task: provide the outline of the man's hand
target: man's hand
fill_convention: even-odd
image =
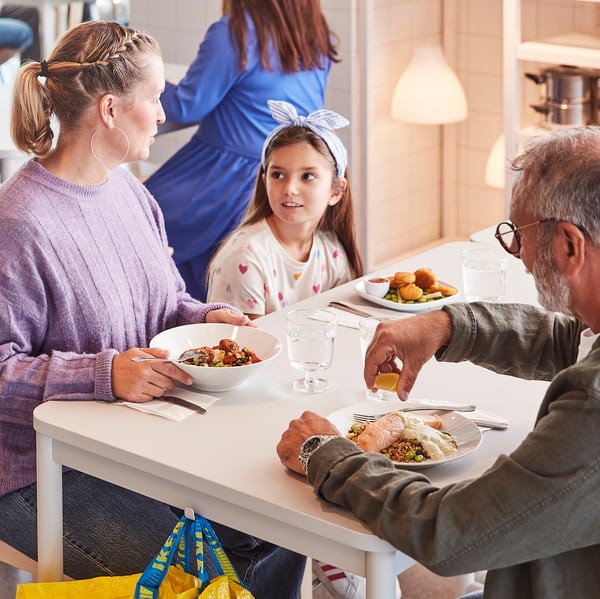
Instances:
[[[305,411],[299,418],[291,421],[287,430],[283,433],[280,441],[277,446],[277,452],[283,465],[297,473],[304,474],[302,466],[298,458],[301,447],[308,437],[315,435],[325,435],[340,436],[340,432],[330,421],[311,411]]]
[[[421,367],[443,346],[449,342],[452,331],[450,317],[443,311],[437,310],[428,313],[406,319],[382,322],[378,325],[374,336],[367,350],[365,358],[364,378],[367,387],[371,389],[374,385],[376,375],[381,372],[396,372],[400,374],[397,393],[401,400],[406,400],[415,382]],[[402,361],[401,369],[395,359]]]

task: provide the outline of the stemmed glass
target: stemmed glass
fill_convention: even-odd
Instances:
[[[295,390],[308,393],[318,393],[324,391],[328,386],[328,382],[318,376],[320,371],[328,369],[332,361],[337,319],[334,313],[328,310],[313,308],[298,308],[288,312],[286,316],[288,353],[290,362],[293,367],[304,371],[304,377],[293,382],[293,386]]]

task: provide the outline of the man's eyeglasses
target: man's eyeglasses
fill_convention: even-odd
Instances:
[[[507,221],[501,222],[496,229],[495,236],[504,250],[513,255],[519,254],[521,249],[521,238],[520,231],[522,230],[542,223],[556,221],[556,219],[550,218],[536,221],[516,228],[512,222]]]

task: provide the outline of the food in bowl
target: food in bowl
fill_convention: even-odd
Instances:
[[[184,351],[179,357],[187,364],[203,367],[232,367],[255,363],[261,361],[259,357],[250,349],[246,347],[242,347],[236,342],[230,339],[222,339],[217,346],[204,346],[197,348]]]
[[[418,463],[428,460],[442,459],[457,452],[457,443],[451,435],[441,430],[442,424],[441,418],[435,414],[423,416],[408,415],[401,412],[392,412],[383,416],[374,422],[358,423],[352,424],[346,437],[354,442],[366,451],[374,451],[382,453],[394,461],[408,463]]]
[[[223,339],[233,341],[243,348],[250,348],[260,361],[245,364],[241,367],[201,367],[183,362],[176,365],[192,377],[192,387],[199,390],[210,392],[230,391],[243,385],[263,368],[268,368],[281,351],[281,341],[274,335],[257,327],[239,326],[222,323],[200,323],[174,327],[161,332],[151,340],[150,346],[168,350],[170,358],[176,359],[187,351],[205,347],[213,348]]]

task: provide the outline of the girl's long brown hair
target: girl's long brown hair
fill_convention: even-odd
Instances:
[[[337,48],[338,38],[330,29],[321,9],[320,0],[223,0],[223,12],[229,16],[231,36],[240,53],[240,69],[244,69],[247,62],[246,50],[247,14],[252,19],[257,35],[262,64],[265,69],[272,70],[276,65],[269,64],[268,55],[271,44],[279,56],[281,69],[286,73],[290,73],[324,67],[326,57],[335,62],[339,62]]]
[[[349,264],[354,277],[359,277],[364,274],[362,261],[357,244],[353,210],[353,201],[347,168],[345,175],[347,186],[342,198],[334,206],[328,206],[321,220],[318,225],[317,230],[330,232],[337,236],[347,255]],[[265,154],[265,165],[269,164],[273,151],[278,148],[304,143],[308,143],[323,156],[327,159],[330,164],[334,187],[337,182],[337,175],[335,162],[327,146],[320,137],[306,127],[293,126],[284,129],[272,140]],[[261,165],[256,181],[254,194],[249,204],[247,212],[239,227],[250,225],[265,219],[273,214],[269,201],[263,177],[265,170]]]

